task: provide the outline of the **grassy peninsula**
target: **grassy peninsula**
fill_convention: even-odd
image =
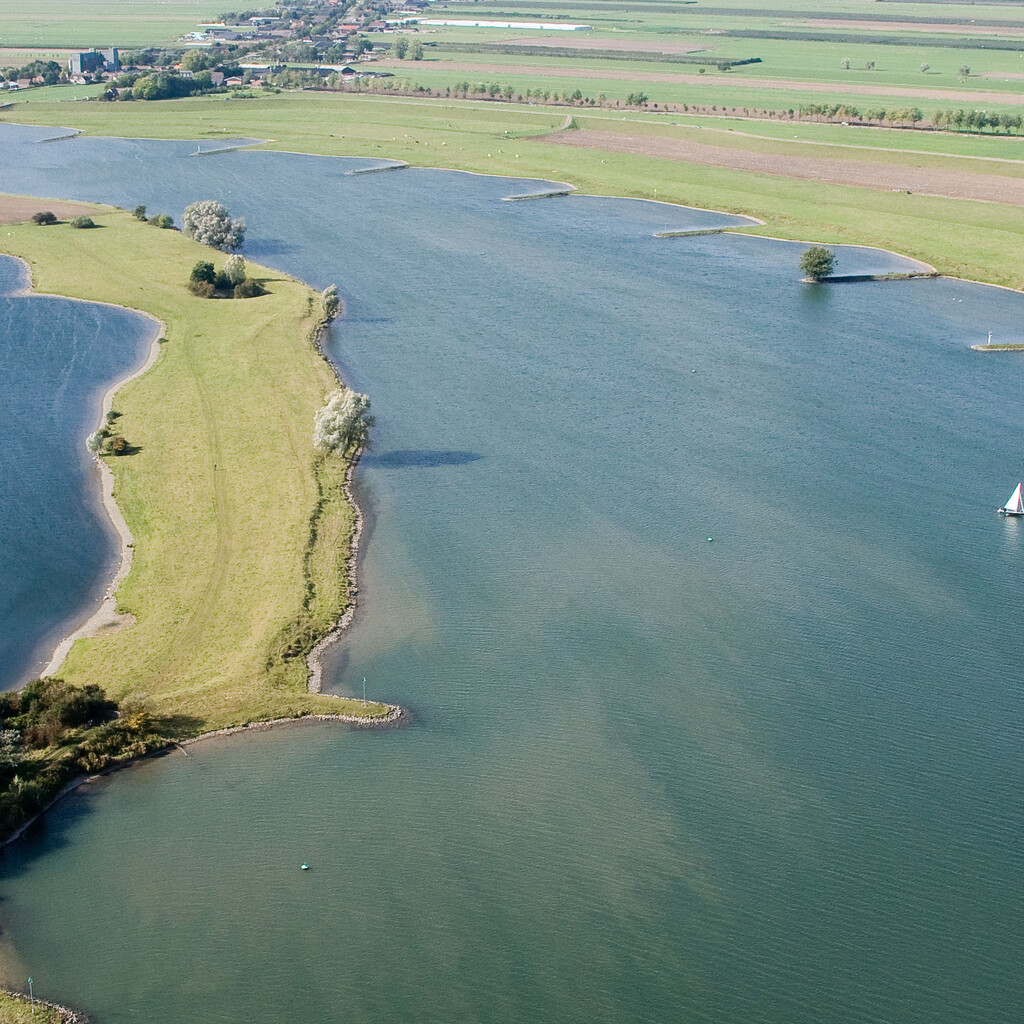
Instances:
[[[155,364],[115,396],[118,430],[130,443],[132,454],[104,458],[114,475],[114,495],[135,540],[132,569],[118,591],[118,610],[134,618],[130,627],[76,642],[58,675],[76,687],[99,686],[115,700],[142,704],[167,736],[181,737],[255,721],[312,714],[344,714],[371,720],[387,716],[388,706],[308,693],[305,654],[334,625],[351,599],[347,563],[356,516],[345,492],[346,459],[320,456],[312,447],[312,419],[337,380],[312,343],[320,318],[318,298],[305,284],[251,264],[249,274],[264,281],[269,294],[243,301],[196,298],[185,288],[192,266],[212,253],[177,232],[158,230],[122,211],[94,213],[98,230],[24,224],[5,227],[2,251],[27,259],[38,291],[117,304],[148,312],[165,324]]]

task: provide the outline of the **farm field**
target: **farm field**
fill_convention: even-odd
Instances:
[[[194,29],[198,22],[215,19],[224,9],[224,4],[211,0],[82,0],[33,0],[32,4],[18,0],[0,0],[0,48],[84,48],[98,46],[140,47],[170,44],[181,35]]]
[[[749,215],[766,221],[758,233],[825,242],[852,242],[894,249],[936,266],[941,272],[1021,288],[1020,253],[1024,247],[1024,211],[1018,206],[889,191],[688,162],[659,155],[565,145],[548,137],[566,122],[566,109],[474,101],[287,92],[227,103],[220,96],[145,104],[28,104],[0,115],[13,121],[72,126],[92,134],[165,138],[263,138],[268,148],[319,154],[392,158],[420,165],[568,181],[585,192],[649,198]],[[751,132],[764,131],[763,137],[670,123],[680,117],[630,111],[610,120],[575,110],[578,125],[678,139],[706,133],[719,145],[765,154],[766,159],[814,150],[817,157],[862,160],[860,151],[833,144],[842,126],[805,124],[789,126],[756,121],[735,122]],[[1022,141],[876,129],[845,129],[872,139],[886,164],[943,168],[943,159],[899,149],[903,139],[929,139],[962,155],[948,165],[972,176],[1019,180],[1019,167],[1001,160],[972,158],[972,147],[983,145],[986,158],[999,151],[1019,160]],[[794,142],[772,135],[785,126],[801,137]],[[718,118],[692,121],[721,127]]]
[[[924,101],[1005,109],[1024,93],[1024,12],[1020,7],[910,4],[888,5],[880,12],[840,0],[811,10],[796,1],[782,9],[761,4],[610,3],[553,3],[537,0],[509,3],[493,2],[434,5],[424,16],[427,20],[564,21],[592,26],[589,30],[572,32],[420,25],[413,29],[425,48],[424,64],[432,65],[429,82],[418,68],[412,73],[425,84],[441,84],[434,76],[439,66],[454,74],[506,75],[516,87],[560,89],[575,73],[584,92],[622,98],[641,84],[653,104],[684,102],[784,108],[814,101],[890,105]]]

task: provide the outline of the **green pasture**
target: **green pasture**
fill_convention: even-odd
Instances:
[[[268,148],[327,155],[395,158],[420,165],[568,181],[587,193],[643,197],[750,215],[767,222],[758,232],[788,238],[873,245],[893,249],[935,265],[941,272],[1018,288],[1024,286],[1024,209],[987,203],[876,191],[696,165],[613,152],[561,146],[534,139],[564,123],[566,109],[420,98],[360,96],[329,93],[284,93],[247,101],[225,102],[220,97],[128,104],[30,105],[8,119],[69,125],[97,135],[172,138],[243,136],[269,139]],[[649,115],[629,114],[642,124]],[[806,132],[831,126],[803,126]]]
[[[107,86],[100,84],[90,84],[86,85],[59,85],[35,87],[10,92],[6,91],[0,92],[0,103],[12,103],[22,107],[31,103],[46,103],[69,102],[96,97],[106,91]]]
[[[198,22],[214,20],[225,10],[225,4],[219,0],[31,0],[0,0],[0,47],[90,48],[96,46],[144,47],[170,44],[183,34],[193,30]]]
[[[1024,52],[928,46],[889,46],[872,42],[841,43],[683,35],[670,41],[702,46],[701,51],[686,55],[706,60],[707,73],[717,73],[716,61],[761,57],[761,62],[734,67],[728,74],[744,78],[777,78],[805,82],[827,83],[836,88],[846,84],[953,90],[959,92],[994,90],[1024,93],[1024,81],[1016,79],[982,78],[980,74],[1024,74]],[[581,48],[572,57],[446,50],[446,45],[484,42],[471,37],[474,30],[437,29],[447,35],[432,36],[426,27],[418,33],[428,59],[558,67],[578,66],[600,70],[664,74],[696,75],[700,64],[637,60],[605,59]],[[576,33],[545,33],[543,39],[523,39],[524,33],[505,33],[507,40],[491,40],[495,43],[516,39],[518,44],[570,49]],[[623,46],[634,37],[621,33],[608,40]],[[971,75],[961,82],[958,69],[965,65],[971,68]],[[921,72],[921,63],[929,64],[928,71]],[[849,59],[848,70],[840,64]],[[643,43],[652,39],[637,37]],[[874,69],[865,68],[872,61]]]
[[[192,296],[184,286],[196,260],[225,258],[175,232],[153,227],[119,211],[94,213],[95,230],[20,225],[4,227],[1,249],[29,260],[36,289],[146,310],[167,325],[156,365],[116,395],[117,429],[137,451],[106,460],[115,475],[115,495],[135,538],[133,568],[118,592],[118,605],[136,620],[127,630],[76,642],[60,675],[77,686],[95,682],[116,698],[140,698],[177,736],[251,721],[316,712],[378,717],[387,711],[383,706],[307,693],[305,659],[289,653],[332,626],[349,600],[346,564],[354,513],[343,494],[344,460],[318,458],[312,446],[313,418],[336,379],[307,337],[317,318],[317,298],[305,285],[266,268],[250,266],[250,274],[265,280],[269,295],[247,300],[210,300]]]

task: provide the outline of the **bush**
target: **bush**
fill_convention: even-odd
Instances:
[[[139,221],[143,221],[147,220],[146,205],[137,205],[132,212],[133,217]]]
[[[88,229],[97,227],[91,217],[83,215],[73,219],[70,223],[72,228],[81,229]]]
[[[234,287],[233,293],[233,297],[237,299],[242,299],[256,297],[266,294],[266,290],[260,282],[252,278],[246,278]]]
[[[174,227],[174,222],[172,216],[165,214],[158,214],[148,219],[149,224],[160,228],[167,229]]]
[[[191,293],[199,297],[207,298],[211,298],[215,297],[215,288],[212,282],[204,281],[197,281],[191,280],[188,284],[188,288]]]
[[[214,265],[208,261],[198,261],[194,266],[189,277],[191,282],[206,282],[213,285],[216,279]]]
[[[34,224],[41,225],[51,225],[59,222],[55,214],[49,211],[41,211],[33,214],[31,219]]]

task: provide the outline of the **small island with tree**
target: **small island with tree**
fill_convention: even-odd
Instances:
[[[806,274],[808,280],[819,283],[827,279],[832,275],[837,263],[837,258],[834,252],[825,246],[817,245],[811,245],[803,254],[799,263],[799,269]]]

